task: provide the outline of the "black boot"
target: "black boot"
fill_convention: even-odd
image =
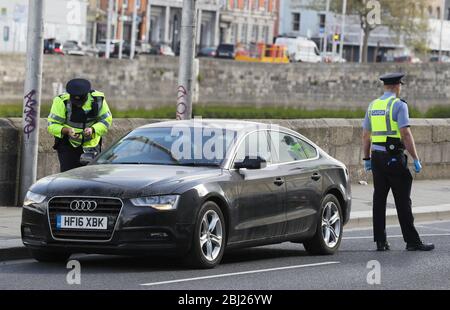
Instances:
[[[377,246],[377,251],[386,251],[390,250],[390,245],[387,241],[381,242],[378,241],[376,242]]]
[[[406,250],[411,251],[430,251],[434,249],[435,248],[434,244],[430,243],[426,244],[424,243],[421,243],[417,244],[407,244],[406,249]]]

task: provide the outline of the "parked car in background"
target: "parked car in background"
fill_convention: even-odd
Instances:
[[[236,55],[236,53],[235,46],[232,44],[220,44],[217,49],[215,57],[220,58],[230,59],[234,59]]]
[[[64,54],[68,55],[81,56],[85,56],[86,54],[87,53],[83,50],[82,46],[79,45],[77,41],[70,40],[63,42],[62,49],[64,53]]]
[[[106,40],[99,40],[96,45],[96,46],[98,50],[98,56],[100,57],[104,57],[106,53]],[[118,42],[118,40],[111,40],[110,43],[110,53],[113,53],[114,51],[115,46],[115,42]]]
[[[399,63],[408,63],[415,64],[423,62],[419,59],[419,58],[412,55],[402,55],[400,56],[395,56],[394,58],[394,62]]]
[[[322,62],[329,63],[343,63],[347,62],[346,59],[340,57],[340,55],[335,53],[329,52],[325,52],[327,53],[321,53],[322,61]]]
[[[170,46],[166,44],[157,44],[153,46],[152,47],[150,53],[150,54],[154,55],[171,56],[171,57],[175,56],[175,54]]]
[[[62,44],[54,38],[50,38],[48,39],[44,39],[44,54],[53,54],[64,55],[64,53],[62,49]]]
[[[446,55],[441,55],[441,57],[438,56],[440,55],[434,55],[430,57],[429,61],[432,62],[449,63],[450,63],[450,57]]]
[[[322,58],[315,42],[306,38],[302,37],[277,37],[275,43],[278,45],[283,45],[287,47],[289,57],[291,62],[299,62],[318,63],[322,61]]]
[[[204,47],[202,48],[201,48],[197,55],[197,57],[215,57],[216,55],[216,50],[218,50],[214,47]]]

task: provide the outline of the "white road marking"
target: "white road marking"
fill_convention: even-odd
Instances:
[[[343,237],[342,239],[346,240],[359,239],[373,239],[373,236],[356,236],[354,237]],[[420,234],[421,237],[425,237],[442,236],[450,236],[450,233],[446,233],[448,234]],[[401,235],[388,235],[388,238],[403,238],[403,236]]]
[[[149,283],[141,284],[143,286],[154,286],[159,285],[176,283],[201,280],[217,278],[226,277],[249,274],[260,273],[275,271],[286,270],[299,268],[312,267],[328,265],[337,264],[341,262],[331,261],[330,262],[326,262],[310,264],[298,265],[282,267],[271,268],[246,271],[240,272],[220,274],[213,275],[200,277],[188,278],[180,279],[165,281]]]
[[[420,227],[419,228],[432,230],[446,232],[450,232],[450,230],[448,229],[433,227],[426,226],[422,225],[416,225],[416,227]]]

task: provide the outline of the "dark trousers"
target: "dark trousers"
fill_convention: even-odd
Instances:
[[[409,244],[416,244],[421,242],[417,231],[414,226],[414,218],[412,212],[412,203],[410,197],[413,178],[407,166],[407,156],[403,154],[398,155],[393,157],[387,153],[381,152],[372,152],[372,167],[374,188],[373,201],[373,219],[374,241],[382,242],[386,241],[386,201],[389,190],[392,190],[394,198],[399,221],[403,236],[405,242]],[[395,161],[391,160],[395,157]]]
[[[76,168],[83,166],[80,163],[80,158],[83,153],[83,148],[81,147],[76,148],[70,147],[61,147],[57,149],[58,153],[58,156],[60,164],[60,171],[63,172]]]

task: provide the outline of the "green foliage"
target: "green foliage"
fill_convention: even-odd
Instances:
[[[425,117],[428,118],[450,118],[450,107],[448,106],[436,106],[431,108],[425,113]]]

